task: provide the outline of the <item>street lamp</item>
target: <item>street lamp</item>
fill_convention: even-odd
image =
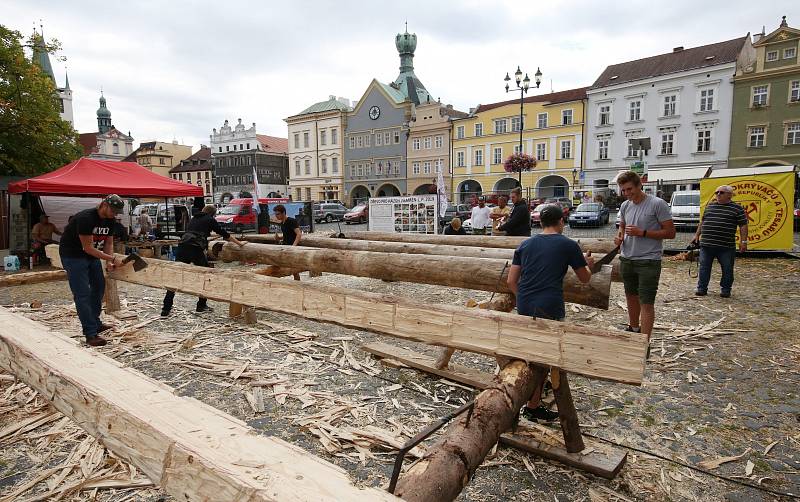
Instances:
[[[516,86],[520,93],[519,147],[519,152],[523,153],[523,132],[524,128],[523,105],[524,95],[527,94],[531,82],[526,72],[524,79],[522,79],[522,72],[519,65],[514,75],[515,75]],[[539,88],[542,74],[538,66],[535,75],[535,82],[536,88]],[[507,71],[504,81],[506,82],[505,89],[507,93],[511,90],[509,83],[511,79]],[[519,170],[519,186],[522,187],[522,169]]]
[[[572,188],[572,194],[573,200],[575,197],[575,192],[576,194],[575,188],[577,183],[578,173],[578,169],[573,167],[572,172],[573,183]]]

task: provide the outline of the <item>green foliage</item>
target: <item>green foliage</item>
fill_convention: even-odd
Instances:
[[[53,170],[80,157],[82,153],[77,134],[69,123],[59,117],[60,104],[53,81],[25,56],[24,47],[33,47],[33,38],[24,41],[20,33],[0,25],[0,175],[32,176]],[[57,45],[51,43],[45,50],[52,52],[57,49]]]

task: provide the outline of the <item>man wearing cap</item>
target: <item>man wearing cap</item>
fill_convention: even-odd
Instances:
[[[116,215],[123,211],[124,202],[117,194],[107,195],[95,208],[83,210],[74,215],[66,227],[59,243],[59,253],[63,267],[67,274],[77,312],[87,344],[91,346],[102,346],[107,342],[98,334],[113,327],[103,324],[100,319],[101,306],[105,288],[105,281],[102,268],[101,259],[108,262],[107,269],[112,270],[121,263],[113,254],[113,231]]]
[[[706,296],[714,259],[720,263],[722,274],[720,282],[720,296],[724,298],[730,297],[734,278],[734,265],[736,249],[735,236],[738,227],[740,235],[739,251],[743,252],[747,251],[748,226],[747,216],[742,206],[732,201],[733,189],[730,185],[721,185],[715,191],[715,200],[710,202],[704,211],[701,222],[696,231],[693,242],[700,245],[700,252],[698,280],[695,296]]]
[[[481,197],[478,201],[478,205],[473,207],[471,213],[471,225],[473,234],[478,235],[484,235],[487,227],[490,222],[491,209],[485,206],[485,200]]]
[[[556,204],[547,204],[540,213],[542,232],[524,241],[514,253],[512,265],[509,271],[507,282],[510,290],[516,295],[517,311],[521,315],[554,320],[563,320],[565,316],[563,281],[568,269],[572,268],[581,282],[588,283],[591,278],[591,267],[594,263],[593,258],[585,256],[577,242],[562,235],[564,227],[563,208]],[[522,409],[522,415],[531,420],[555,420],[559,415],[539,405],[541,389],[536,389],[528,404]]]

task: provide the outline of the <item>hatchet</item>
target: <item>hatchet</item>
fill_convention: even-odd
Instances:
[[[141,271],[149,265],[136,253],[131,253],[124,258],[122,262],[122,266],[128,263],[133,262],[133,267],[135,272]]]

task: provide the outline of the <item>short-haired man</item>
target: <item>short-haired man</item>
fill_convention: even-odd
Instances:
[[[55,242],[52,238],[53,234],[62,235],[62,232],[58,230],[56,226],[49,221],[48,215],[44,213],[40,215],[39,222],[33,226],[31,233],[33,240],[43,245],[55,243]]]
[[[295,218],[289,217],[283,204],[279,204],[274,207],[273,211],[275,218],[280,225],[282,234],[282,245],[298,246],[302,238],[302,232]],[[294,273],[293,276],[294,280],[299,281],[300,279],[299,273]]]
[[[641,332],[651,336],[655,315],[654,305],[660,277],[663,248],[663,240],[675,238],[675,230],[670,209],[665,201],[657,197],[647,194],[643,191],[640,177],[634,171],[628,171],[619,175],[617,179],[621,194],[627,199],[621,206],[619,230],[614,243],[620,247],[620,270],[624,284],[629,320],[628,331]]]
[[[486,207],[484,198],[482,197],[478,199],[478,204],[471,209],[471,221],[472,233],[475,235],[484,235],[486,231],[486,227],[489,226],[490,221],[491,209]]]
[[[489,217],[492,219],[492,235],[505,235],[505,232],[499,230],[499,226],[508,218],[511,213],[511,209],[507,204],[507,197],[501,195],[498,199],[498,206],[494,207]]]
[[[527,203],[522,197],[522,190],[518,187],[511,190],[511,199],[513,206],[511,213],[506,222],[500,225],[497,229],[509,236],[531,236],[531,221],[530,210]]]
[[[581,282],[588,283],[591,278],[590,268],[594,262],[593,258],[585,256],[577,242],[562,235],[564,227],[563,209],[557,204],[545,206],[540,214],[543,229],[541,233],[524,241],[515,252],[507,281],[509,288],[516,296],[517,310],[520,315],[556,320],[563,320],[565,316],[563,281],[569,267],[572,267]],[[528,404],[523,409],[523,416],[530,419],[554,420],[558,415],[538,405],[542,390],[537,388]]]
[[[100,319],[101,309],[105,288],[105,280],[100,260],[108,261],[107,269],[112,270],[122,263],[114,256],[113,233],[115,216],[123,211],[124,202],[118,195],[112,194],[104,198],[96,207],[80,211],[71,218],[59,242],[59,253],[62,265],[67,274],[68,281],[73,297],[77,312],[87,344],[91,346],[103,346],[108,342],[98,334],[113,327],[102,323]]]
[[[743,207],[732,201],[733,187],[726,185],[721,185],[715,191],[715,200],[706,206],[702,219],[696,231],[693,241],[700,244],[700,256],[697,288],[695,292],[696,296],[706,296],[714,259],[720,262],[722,273],[720,281],[720,296],[724,298],[730,297],[734,278],[734,267],[736,248],[735,238],[737,227],[740,233],[739,251],[743,252],[747,251],[748,226],[748,219]]]
[[[175,257],[176,261],[203,267],[210,267],[206,253],[208,246],[207,240],[211,232],[215,232],[225,240],[241,246],[246,244],[238,240],[221,227],[214,217],[217,209],[212,205],[206,205],[203,209],[189,220],[186,230],[182,236],[177,248]],[[175,291],[168,290],[163,301],[161,316],[165,317],[169,315],[173,306]],[[196,312],[201,313],[213,310],[208,306],[206,297],[199,297],[196,306]]]

